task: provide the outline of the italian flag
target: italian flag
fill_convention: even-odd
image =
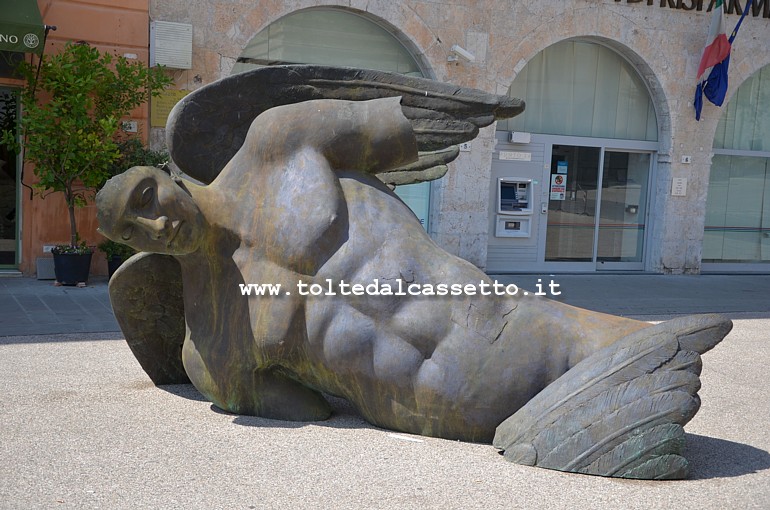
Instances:
[[[712,11],[712,16],[707,43],[702,56],[697,75],[697,81],[702,82],[705,77],[707,77],[713,67],[717,64],[725,60],[730,54],[731,45],[726,34],[724,18],[723,0],[717,0]]]

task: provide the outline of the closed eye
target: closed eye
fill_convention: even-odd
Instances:
[[[140,200],[140,206],[145,206],[149,204],[152,200],[154,196],[154,187],[146,187],[142,192]]]

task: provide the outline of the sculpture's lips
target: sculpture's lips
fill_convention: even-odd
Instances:
[[[167,242],[167,247],[169,247],[177,236],[181,228],[184,223],[184,221],[179,221],[175,227],[172,231],[171,235]]]

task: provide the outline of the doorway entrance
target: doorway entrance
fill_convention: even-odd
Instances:
[[[582,272],[589,271],[644,271],[650,192],[657,143],[544,135],[532,135],[529,144],[518,144],[499,140],[493,166],[493,187],[509,182],[523,179],[532,184],[532,199],[531,214],[523,219],[529,227],[529,235],[500,235],[499,225],[505,224],[506,214],[523,216],[522,212],[507,213],[498,206],[491,224],[487,270],[505,272],[526,271]],[[493,190],[492,199],[503,195]]]
[[[17,267],[18,263],[19,203],[18,205],[19,191],[17,155],[13,149],[0,143],[0,269],[12,269]],[[15,131],[18,117],[18,107],[15,95],[11,89],[0,88],[0,132],[7,130]]]
[[[552,145],[550,166],[547,219],[545,237],[545,262],[558,262],[589,263],[600,269],[642,269],[651,158],[650,153],[569,145]]]

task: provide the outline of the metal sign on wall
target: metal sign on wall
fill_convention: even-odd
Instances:
[[[621,2],[632,4],[641,4],[649,6],[655,5],[662,8],[668,8],[687,11],[711,11],[716,4],[716,0],[614,0],[616,3]],[[770,0],[753,0],[753,4],[751,5],[750,14],[754,17],[770,18]],[[726,14],[736,14],[740,15],[743,12],[745,3],[752,0],[724,0],[723,9]]]
[[[151,99],[151,127],[165,127],[169,115],[173,107],[184,97],[191,92],[187,90],[163,90],[158,96]]]

